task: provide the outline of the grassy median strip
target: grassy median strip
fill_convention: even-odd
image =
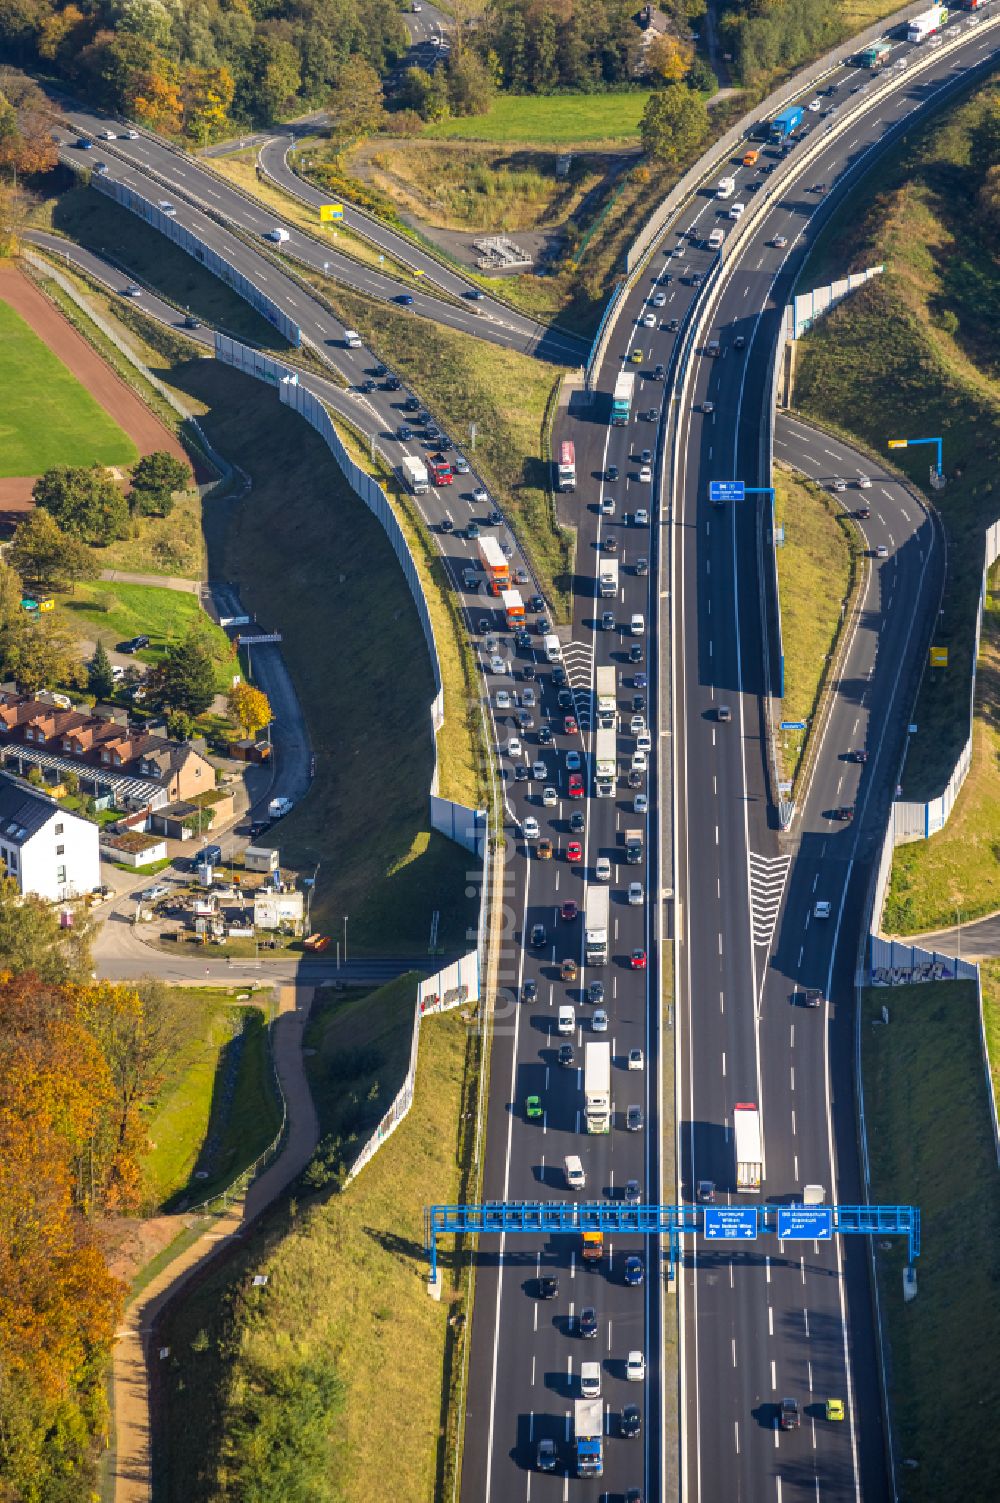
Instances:
[[[889,1338],[889,1393],[897,1436],[897,1457],[917,1465],[900,1467],[901,1496],[909,1503],[952,1503],[1000,1496],[1000,1456],[988,1418],[1000,1403],[1000,1305],[996,1298],[1000,1217],[997,1166],[980,1043],[975,988],[971,983],[942,982],[891,989],[872,988],[863,995],[863,1067],[873,1203],[919,1205],[922,1218],[922,1253],[917,1262],[918,1298],[904,1306],[902,1279],[906,1255],[905,1239],[892,1239],[891,1250],[877,1252],[881,1301]],[[882,1006],[889,1008],[889,1026],[880,1023]]]
[[[859,551],[855,531],[837,504],[818,486],[785,468],[775,467],[775,522],[784,531],[784,541],[777,551],[777,559],[785,671],[782,720],[806,722],[805,731],[782,730],[779,743],[783,776],[794,781],[819,708],[821,690],[837,646],[852,578],[852,556]]]
[[[321,287],[349,326],[358,329],[366,343],[420,395],[460,448],[470,449],[470,424],[476,425],[475,465],[506,510],[558,619],[569,619],[575,536],[557,525],[549,488],[549,469],[544,460],[543,430],[550,396],[560,373],[557,368],[383,304],[377,304],[321,277],[312,279]]]
[[[412,1112],[357,1180],[339,1193],[329,1187],[303,1195],[259,1224],[228,1263],[179,1304],[164,1336],[172,1351],[164,1378],[167,1449],[162,1457],[163,1499],[195,1503],[219,1496],[324,1500],[382,1497],[429,1503],[436,1497],[441,1425],[441,1377],[451,1305],[448,1273],[441,1304],[427,1296],[422,1219],[424,1204],[456,1200],[461,1186],[459,1127],[468,1078],[468,1028],[456,1013],[425,1021],[421,1033],[416,1094]],[[306,1038],[325,1148],[354,1129],[362,1137],[392,1099],[406,1066],[415,991],[412,978],[403,978],[377,992],[317,1003]],[[266,1274],[267,1286],[251,1288],[252,1275]]]

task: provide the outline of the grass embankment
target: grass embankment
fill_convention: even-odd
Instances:
[[[429,828],[428,797],[434,756],[429,708],[435,692],[423,635],[399,565],[379,524],[349,489],[324,444],[302,419],[278,403],[274,390],[213,362],[195,362],[170,377],[191,400],[213,445],[252,477],[252,494],[238,505],[207,503],[206,526],[212,576],[239,580],[243,604],[283,634],[282,651],[305,715],[317,768],[311,791],[274,832],[285,862],[303,871],[323,862],[312,910],[314,928],[340,931],[344,915],[349,915],[350,953],[414,953],[426,948],[433,911],[440,911],[440,944],[462,945],[474,911],[464,895],[470,857]]]
[[[145,1123],[152,1147],[143,1162],[145,1200],[151,1209],[181,1209],[184,1203],[202,1202],[231,1183],[273,1141],[282,1117],[270,1060],[266,1013],[258,1006],[236,1004],[230,992],[180,990],[176,1004],[190,1011],[191,1027],[184,1045],[171,1062],[156,1103]]]
[[[604,94],[529,95],[504,94],[497,96],[487,115],[450,118],[425,127],[424,138],[516,142],[567,146],[578,143],[637,141],[640,120],[650,91],[635,90]]]
[[[290,346],[261,315],[191,257],[137,217],[96,190],[79,184],[76,179],[59,172],[49,175],[54,194],[39,201],[30,221],[35,227],[51,229],[105,257],[123,269],[123,284],[131,277],[154,288],[179,307],[190,311],[202,321],[269,350],[285,353]]]
[[[181,1303],[163,1334],[172,1351],[163,1384],[167,1435],[161,1474],[165,1500],[305,1496],[318,1500],[382,1497],[429,1503],[438,1495],[442,1376],[451,1304],[447,1276],[441,1305],[428,1298],[422,1222],[424,1204],[451,1201],[461,1193],[459,1129],[467,1096],[467,1028],[457,1014],[432,1019],[422,1028],[416,1096],[411,1114],[356,1181],[340,1194],[324,1190],[268,1217],[251,1232],[230,1261]],[[307,1037],[323,1139],[340,1137],[353,1122],[365,1131],[391,1101],[405,1070],[414,995],[412,979],[404,979],[367,996],[317,1006]],[[252,1274],[267,1273],[266,1288],[250,1288]]]
[[[143,633],[150,637],[150,645],[134,655],[151,666],[163,658],[168,647],[182,640],[193,627],[197,627],[210,647],[215,665],[217,688],[221,693],[230,685],[234,671],[239,671],[230,642],[225,633],[205,616],[196,595],[152,586],[94,581],[76,585],[72,594],[57,596],[57,609],[71,628],[110,648],[122,640]]]
[[[559,620],[569,619],[575,535],[558,527],[548,486],[550,469],[543,459],[543,428],[558,369],[520,354],[431,323],[390,307],[374,304],[346,289],[316,278],[346,321],[423,398],[461,449],[469,448],[469,424],[477,424],[475,463],[509,517]]]
[[[130,466],[139,455],[134,443],[48,347],[7,303],[0,300],[0,345],[3,351],[3,441],[0,447],[0,476],[33,476],[59,465],[93,464]]]
[[[995,1290],[1000,1271],[1000,1201],[992,1127],[980,1047],[975,986],[954,982],[865,991],[863,1002],[863,1068],[874,1203],[916,1204],[922,1211],[922,1254],[917,1262],[918,1296],[909,1306],[902,1303],[902,1273],[906,1258],[906,1239],[893,1239],[891,1251],[877,1252],[882,1306],[889,1334],[889,1393],[898,1440],[897,1456],[917,1461],[917,1467],[899,1469],[901,1496],[908,1503],[958,1503],[959,1499],[1000,1497],[1000,1456],[988,1418],[1000,1403],[1000,1367],[995,1360],[1000,1338],[1000,1309]],[[889,1007],[890,1025],[873,1024],[883,1005]]]
[[[784,545],[777,550],[777,558],[785,672],[781,719],[808,723],[805,731],[781,731],[779,744],[784,778],[795,780],[817,708],[822,683],[836,644],[851,581],[851,556],[857,545],[854,529],[834,502],[818,486],[784,468],[775,467],[775,521],[784,531]]]
[[[1000,322],[1000,291],[993,235],[978,200],[979,175],[969,161],[970,135],[997,90],[994,84],[933,123],[887,163],[846,205],[820,249],[820,268],[837,259],[840,271],[885,262],[888,273],[861,289],[808,332],[801,351],[796,399],[802,409],[859,436],[879,453],[891,437],[941,434],[948,486],[933,497],[947,533],[948,568],[943,611],[933,640],[949,650],[948,668],[926,672],[913,717],[920,729],[911,739],[903,777],[904,797],[920,800],[935,796],[944,786],[968,734],[968,705],[985,529],[1000,513],[996,475],[1000,449],[1000,361],[996,337]],[[935,841],[909,849],[905,857],[912,923],[937,922],[931,893],[941,883]],[[948,906],[979,913],[990,903],[977,886],[979,867],[972,861],[952,892]],[[973,805],[971,829],[995,819],[982,800],[994,772],[963,790],[958,806]],[[893,457],[926,492],[930,449],[893,450]],[[981,718],[990,721],[996,712],[995,681],[991,678],[981,698]]]

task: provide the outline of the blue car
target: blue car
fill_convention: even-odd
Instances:
[[[412,306],[414,302],[413,296],[408,294],[401,294],[396,297],[397,303],[403,306]]]
[[[642,1258],[637,1255],[631,1255],[626,1260],[624,1268],[624,1278],[626,1285],[634,1287],[642,1285],[644,1280],[644,1267]]]
[[[79,137],[75,143],[77,148],[81,150],[92,150],[94,144],[91,139],[84,137]]]

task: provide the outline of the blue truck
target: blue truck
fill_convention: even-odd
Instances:
[[[602,1399],[579,1399],[575,1400],[575,1416],[576,1468],[578,1477],[603,1476],[603,1441],[604,1415]]]
[[[799,106],[790,106],[774,117],[770,123],[770,141],[775,142],[782,142],[789,138],[803,120],[804,114],[803,108]]]

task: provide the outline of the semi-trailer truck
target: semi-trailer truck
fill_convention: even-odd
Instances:
[[[495,537],[480,537],[477,541],[479,559],[488,579],[490,591],[496,596],[500,595],[510,587],[510,574],[508,560]]]
[[[771,119],[769,133],[771,142],[781,142],[787,139],[801,123],[804,117],[803,107],[795,105],[787,108]]]
[[[601,557],[598,586],[600,598],[616,598],[619,591],[619,566],[617,558]]]
[[[878,40],[861,51],[858,56],[858,62],[860,66],[868,68],[874,72],[880,71],[891,54],[892,50],[891,43],[885,40]]]
[[[602,1399],[581,1399],[575,1399],[574,1420],[574,1430],[576,1450],[576,1470],[579,1477],[598,1477],[603,1475],[603,1438],[604,1408]]]
[[[501,601],[506,617],[507,628],[511,630],[520,630],[524,628],[525,622],[525,610],[523,600],[519,591],[511,589],[501,591]]]
[[[609,890],[606,886],[594,884],[587,887],[584,910],[585,950],[585,962],[587,966],[604,966],[608,960]]]
[[[920,43],[940,30],[946,23],[948,19],[948,8],[943,5],[935,5],[926,11],[911,19],[908,24],[907,39],[910,43]]]
[[[623,372],[617,378],[612,399],[611,426],[623,426],[628,424],[630,418],[631,408],[635,384],[635,372]]]
[[[599,728],[614,728],[617,709],[617,670],[615,666],[609,665],[596,668],[596,691]]]
[[[762,1154],[759,1113],[757,1106],[751,1103],[737,1103],[734,1108],[734,1145],[736,1168],[736,1190],[759,1190],[762,1176]]]
[[[585,1115],[588,1134],[605,1134],[609,1133],[611,1110],[610,1087],[610,1044],[606,1042],[587,1042],[585,1054]],[[605,898],[608,892],[604,889]]]
[[[609,726],[600,726],[596,732],[595,741],[595,797],[614,797],[617,776],[617,731],[613,723]]]
[[[576,478],[575,447],[572,441],[563,441],[559,447],[556,471],[557,489],[561,492],[570,492],[576,490]]]
[[[403,480],[409,490],[415,495],[421,495],[427,493],[429,489],[429,480],[426,466],[420,458],[412,456],[406,456],[402,459],[400,468]]]

